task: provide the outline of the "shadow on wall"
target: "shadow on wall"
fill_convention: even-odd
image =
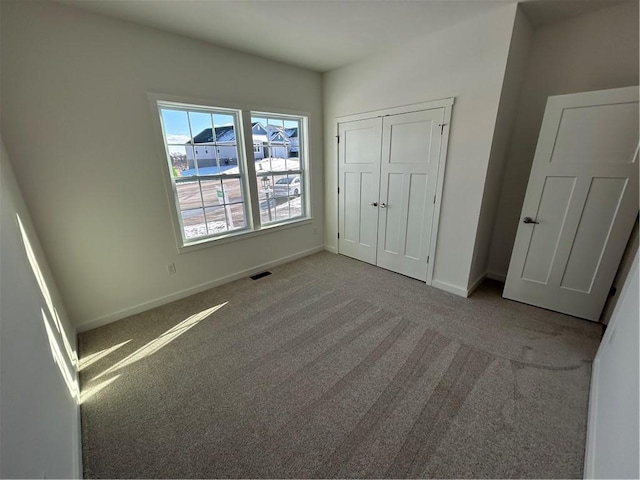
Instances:
[[[89,398],[119,378],[121,374],[116,375],[98,383],[93,382],[120,370],[153,354],[224,306],[229,302],[225,302],[192,315],[123,359],[114,364],[88,382],[90,386],[81,392],[78,384],[76,372],[83,370],[129,343],[131,339],[108,348],[79,360],[76,352],[69,343],[67,334],[61,322],[57,311],[53,304],[52,297],[41,270],[19,214],[16,215],[26,255],[47,307],[47,312],[43,307],[41,311],[44,327],[54,361],[57,365],[70,394],[77,404],[81,404]]]
[[[69,344],[67,332],[65,331],[56,309],[53,304],[52,298],[26,232],[19,214],[16,214],[23,244],[25,248],[25,252],[34,275],[46,304],[48,312],[41,308],[41,312],[45,329],[53,357],[54,361],[58,367],[65,383],[73,399],[77,402],[79,401],[79,390],[76,373],[78,362],[77,353]],[[63,348],[59,347],[62,342]]]

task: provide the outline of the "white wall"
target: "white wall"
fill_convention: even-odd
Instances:
[[[482,203],[478,231],[476,238],[469,289],[474,289],[483,279],[487,273],[492,236],[496,217],[509,145],[517,112],[519,94],[526,70],[533,33],[533,29],[520,7],[518,9],[515,20],[501,94],[495,130],[493,136],[489,164]]]
[[[326,207],[325,244],[329,249],[337,249],[337,147],[335,141],[336,117],[391,107],[451,97],[455,97],[446,166],[433,284],[464,294],[468,283],[493,133],[516,9],[512,3],[475,19],[379,54],[371,58],[327,73],[324,77],[325,122],[325,203]]]
[[[590,398],[585,465],[585,478],[640,478],[640,423],[639,410],[640,398],[639,337],[639,282],[638,255],[636,255],[611,319],[594,360]]]
[[[0,78],[3,101],[2,134],[11,157],[19,160],[14,167],[70,315],[79,330],[113,320],[187,294],[263,264],[322,248],[323,208],[322,103],[321,75],[160,31],[104,17],[53,2],[1,2],[2,69]],[[292,110],[309,113],[313,211],[316,222],[191,252],[178,254],[162,169],[167,168],[152,120],[147,92],[251,105],[266,111]],[[166,266],[174,261],[178,273],[169,277]]]
[[[517,115],[508,155],[507,167],[503,182],[498,214],[494,230],[490,256],[489,270],[499,275],[506,275],[512,250],[547,98],[555,95],[638,85],[639,56],[638,35],[638,1],[633,1],[535,29],[526,75],[521,91]]]
[[[79,406],[63,378],[61,367],[71,374],[71,382],[77,382],[75,368],[64,347],[64,340],[68,340],[71,350],[75,349],[75,330],[69,323],[54,281],[39,243],[2,141],[0,139],[0,174],[1,214],[0,237],[0,423],[0,478],[80,478],[82,474],[80,464]],[[18,214],[40,270],[42,281],[51,298],[50,304],[36,278],[36,274],[27,255],[28,249],[18,222]],[[62,328],[58,331],[49,309],[49,304],[56,310],[61,321]],[[47,334],[43,312],[44,310],[51,335]],[[53,358],[57,348],[60,367]]]

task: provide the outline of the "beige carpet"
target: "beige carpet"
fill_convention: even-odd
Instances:
[[[244,279],[80,335],[83,454],[85,478],[328,478],[521,477],[582,478],[590,366],[601,336],[600,325],[502,299],[499,283],[487,282],[468,300],[428,287],[422,283],[342,256],[322,253],[277,268],[261,280]]]

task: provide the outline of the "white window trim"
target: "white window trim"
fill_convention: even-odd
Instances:
[[[208,98],[194,98],[148,92],[147,96],[151,110],[152,121],[160,154],[162,159],[161,166],[173,229],[178,253],[184,253],[275,232],[309,224],[313,222],[312,188],[310,180],[311,158],[308,144],[310,116],[309,112],[270,106],[260,106],[219,100]],[[239,128],[237,133],[238,161],[244,163],[243,186],[246,190],[247,227],[217,236],[200,237],[186,243],[176,203],[177,199],[174,182],[167,166],[167,153],[161,120],[159,103],[168,103],[190,109],[206,108],[239,111]],[[299,134],[299,156],[303,155],[306,160],[301,176],[306,196],[303,202],[303,216],[288,220],[261,225],[260,220],[259,202],[257,192],[257,183],[250,180],[255,177],[255,161],[245,161],[253,158],[253,142],[245,140],[245,132],[252,133],[251,114],[255,116],[264,115],[275,117],[283,117],[290,116],[299,120],[305,135]]]

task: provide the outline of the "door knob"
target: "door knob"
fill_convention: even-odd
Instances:
[[[369,205],[376,207],[378,206],[378,203],[376,202],[370,202]]]
[[[534,221],[532,218],[527,216],[523,219],[523,223],[528,224],[539,224],[539,222],[538,221]]]
[[[384,203],[381,203],[380,206],[381,208],[385,208],[388,206]]]

